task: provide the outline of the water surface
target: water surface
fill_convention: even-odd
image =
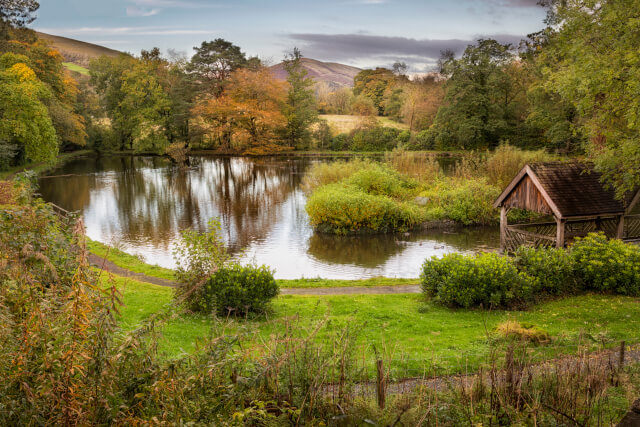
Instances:
[[[77,158],[40,179],[40,191],[44,199],[69,210],[82,212],[89,238],[115,246],[141,257],[147,262],[170,268],[175,266],[171,252],[181,230],[189,228],[204,230],[209,218],[220,217],[225,240],[231,252],[243,262],[255,261],[275,268],[277,278],[364,278],[377,276],[398,277],[418,277],[421,264],[425,258],[452,252],[469,252],[499,247],[499,233],[497,228],[473,228],[456,231],[424,231],[386,235],[362,236],[338,236],[315,233],[310,227],[305,209],[305,194],[300,188],[302,177],[311,164],[329,159],[288,157],[251,158],[192,156],[188,170],[175,168],[165,158],[140,156]]]

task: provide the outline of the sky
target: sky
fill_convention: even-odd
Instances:
[[[365,68],[390,65],[397,61],[405,61],[413,72],[425,72],[433,70],[441,51],[447,48],[460,53],[477,38],[495,38],[500,41],[516,44],[528,34],[542,29],[545,12],[534,0],[232,0],[40,0],[41,6],[32,27],[38,31],[81,40],[132,53],[158,46],[165,53],[171,50],[191,56],[194,48],[205,40],[224,38],[239,46],[250,56],[258,56],[269,64],[276,64],[294,47],[298,47],[306,57]]]

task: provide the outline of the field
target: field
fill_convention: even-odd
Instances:
[[[174,357],[194,350],[199,339],[215,331],[227,334],[246,332],[257,350],[291,326],[301,336],[305,336],[319,324],[324,323],[317,336],[316,340],[327,340],[348,326],[358,337],[358,351],[367,370],[371,367],[377,350],[391,364],[394,375],[399,377],[420,376],[425,368],[435,369],[444,374],[476,369],[482,360],[486,360],[494,345],[502,340],[495,332],[496,326],[505,321],[512,320],[535,326],[549,333],[552,342],[538,345],[534,350],[533,359],[547,358],[575,352],[577,342],[597,350],[604,345],[615,345],[624,339],[629,343],[636,342],[640,328],[640,299],[616,296],[588,295],[563,299],[542,304],[528,311],[491,311],[450,309],[425,301],[421,294],[401,295],[360,295],[315,297],[307,296],[279,296],[272,304],[271,312],[265,318],[243,321],[214,320],[211,316],[184,314],[171,319],[164,329],[161,350],[165,357]],[[144,318],[171,306],[173,290],[116,276],[115,282],[123,295],[124,306],[121,310],[122,327],[126,330],[134,329]]]
[[[334,135],[342,133],[348,133],[357,128],[361,121],[365,118],[361,116],[343,115],[320,115],[319,118],[327,121]],[[403,130],[408,130],[408,126],[401,123],[395,122],[385,117],[376,117],[381,126],[395,128]]]
[[[66,62],[62,64],[68,69],[68,70],[76,72],[86,76],[90,75],[89,74],[89,70],[86,68],[71,62]]]

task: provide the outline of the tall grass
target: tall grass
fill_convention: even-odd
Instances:
[[[315,163],[306,173],[302,181],[302,187],[306,192],[310,192],[319,187],[337,182],[350,177],[357,172],[364,169],[368,169],[372,164],[372,160],[356,158],[349,161],[340,160],[329,163]]]

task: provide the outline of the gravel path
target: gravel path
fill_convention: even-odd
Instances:
[[[408,294],[421,292],[419,285],[399,285],[397,286],[361,287],[344,287],[322,288],[281,288],[281,294],[284,295],[329,296],[334,295],[358,295]],[[120,276],[132,278],[139,281],[167,287],[175,287],[176,283],[166,279],[158,278],[130,271],[94,254],[89,254],[89,262],[93,265],[103,270]]]

